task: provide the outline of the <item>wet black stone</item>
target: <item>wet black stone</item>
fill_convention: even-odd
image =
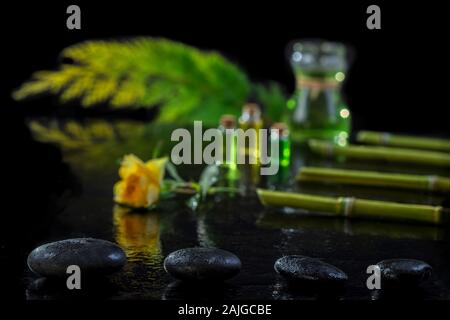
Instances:
[[[189,248],[178,250],[169,254],[164,261],[164,268],[167,273],[178,279],[186,281],[203,281],[207,280],[222,281],[233,277],[238,274],[241,268],[241,261],[237,256],[230,252],[215,248]]]
[[[377,263],[380,268],[381,274],[381,286],[405,285],[409,286],[414,285],[418,285],[431,277],[432,267],[427,263],[423,261],[412,259],[387,259],[389,260],[384,260]]]
[[[75,239],[69,239],[45,244],[34,249],[29,255],[27,261],[30,270],[39,275],[45,277],[67,277],[66,271],[68,266],[73,265],[79,266],[82,275],[102,275],[111,273],[119,270],[125,265],[127,260],[124,251],[118,246],[108,241],[99,239],[87,238],[77,238]]]
[[[338,285],[342,285],[348,278],[345,272],[334,266],[318,259],[297,255],[291,255],[289,256],[284,256],[276,261],[274,267],[276,272],[289,282],[296,284],[321,285],[328,285],[333,286]]]

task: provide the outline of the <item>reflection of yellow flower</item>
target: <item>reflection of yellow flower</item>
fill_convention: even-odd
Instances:
[[[122,180],[116,183],[114,187],[114,199],[117,203],[137,208],[144,208],[150,206],[158,201],[162,182],[164,175],[167,158],[154,159],[144,162],[134,155],[126,155],[123,159],[119,171],[119,175]]]
[[[160,223],[159,214],[155,212],[134,213],[128,209],[121,206],[115,205],[113,211],[113,219],[115,227],[116,237],[117,242],[127,253],[127,257],[134,259],[143,255],[149,259],[148,255],[158,255],[160,252]]]

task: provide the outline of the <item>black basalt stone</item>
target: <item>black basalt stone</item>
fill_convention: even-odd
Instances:
[[[166,272],[175,278],[186,281],[205,281],[209,280],[216,281],[222,281],[233,277],[238,274],[241,268],[241,261],[237,256],[230,252],[221,249],[213,248],[206,248],[199,247],[195,248],[189,248],[178,250],[169,254],[164,261],[164,268]]]
[[[318,259],[297,255],[288,255],[290,256],[285,256],[279,259],[275,262],[274,268],[276,272],[289,282],[295,284],[321,285],[327,285],[334,286],[343,284],[348,278],[345,272],[334,266]]]
[[[77,265],[80,269],[82,275],[102,275],[111,273],[119,270],[125,265],[127,261],[125,253],[120,247],[113,243],[105,240],[89,238],[75,238],[48,243],[34,249],[29,255],[27,261],[30,270],[39,275],[45,277],[67,277],[66,271],[68,266],[73,265]]]
[[[381,282],[382,288],[384,285],[393,286],[414,286],[419,285],[431,277],[432,267],[427,263],[423,261],[412,259],[387,259],[377,263],[380,269],[381,275]]]

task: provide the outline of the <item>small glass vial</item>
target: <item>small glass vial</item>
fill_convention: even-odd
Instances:
[[[280,166],[285,167],[289,166],[290,163],[291,147],[289,132],[287,125],[285,123],[279,122],[280,123],[275,123],[271,126],[271,130],[270,139],[271,143],[277,142],[279,146],[279,150],[278,157],[275,158],[272,154],[271,156],[271,161],[278,161]]]
[[[342,99],[341,85],[344,80],[347,69],[346,48],[343,44],[335,42],[329,42],[321,40],[303,41],[293,43],[290,53],[290,62],[296,78],[296,90],[292,98],[287,101],[287,111],[285,120],[288,124],[291,131],[291,141],[303,143],[312,138],[328,140],[345,146],[351,127],[351,117],[349,109]]]
[[[236,117],[232,115],[224,115],[220,117],[219,126],[219,130],[221,131],[223,139],[223,147],[222,145],[220,160],[218,164],[222,166],[234,168],[236,167],[237,149],[236,132],[235,134],[236,124]]]
[[[236,124],[236,117],[232,115],[223,115],[220,119],[218,128],[222,135],[223,142],[221,150],[220,160],[216,163],[219,168],[219,179],[217,183],[218,187],[224,187],[238,190],[238,181],[240,177],[237,165],[237,153]],[[227,193],[227,197],[235,197],[235,192]]]
[[[241,152],[250,158],[253,156],[257,163],[259,163],[260,155],[260,150],[259,133],[263,126],[263,121],[261,117],[261,110],[259,106],[255,103],[248,103],[244,105],[242,110],[242,114],[239,120],[239,125],[241,129],[245,131],[251,129],[255,130],[255,137],[253,144],[250,140],[248,145],[239,146],[240,150],[238,151]]]

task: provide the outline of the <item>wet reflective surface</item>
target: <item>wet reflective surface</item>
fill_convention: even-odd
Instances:
[[[64,297],[130,299],[315,299],[391,299],[402,295],[392,293],[372,292],[366,288],[366,267],[381,260],[392,258],[411,258],[424,260],[434,267],[434,272],[431,281],[416,292],[408,292],[408,297],[416,299],[450,299],[450,252],[449,233],[444,227],[362,220],[347,220],[306,216],[296,211],[262,208],[249,186],[242,186],[247,196],[214,195],[194,213],[180,200],[166,200],[162,208],[151,212],[133,212],[115,205],[112,200],[112,186],[117,179],[118,159],[125,154],[133,153],[144,159],[150,158],[159,140],[164,141],[161,153],[170,154],[170,128],[129,121],[107,121],[99,120],[79,122],[73,121],[57,122],[46,119],[31,119],[30,124],[35,139],[45,144],[57,144],[62,153],[62,161],[70,170],[73,181],[61,176],[66,185],[65,189],[74,191],[49,198],[49,203],[61,203],[61,210],[49,217],[46,225],[36,226],[42,231],[28,243],[32,247],[47,242],[76,237],[97,237],[118,243],[127,253],[128,263],[123,271],[105,279],[89,280],[81,292],[69,292],[60,284],[37,278],[28,271],[25,263],[22,264],[21,288],[25,299],[50,299]],[[306,193],[329,195],[350,195],[363,198],[430,204],[446,204],[448,196],[406,191],[315,184],[299,185],[293,180],[298,168],[303,165],[330,166],[443,175],[450,176],[450,172],[432,168],[412,168],[407,166],[350,162],[341,159],[336,161],[318,158],[300,149],[294,149],[291,169],[280,170],[278,176],[260,179],[259,183],[270,188],[300,190]],[[165,256],[174,250],[194,246],[215,246],[232,252],[240,257],[243,267],[239,275],[223,284],[191,285],[176,281],[165,273],[162,265]],[[342,292],[312,292],[290,287],[277,276],[273,268],[275,260],[286,254],[297,254],[319,258],[338,267],[348,274],[350,282]],[[178,172],[186,179],[198,179],[202,166],[181,166]],[[241,169],[246,181],[256,181],[247,167]]]

